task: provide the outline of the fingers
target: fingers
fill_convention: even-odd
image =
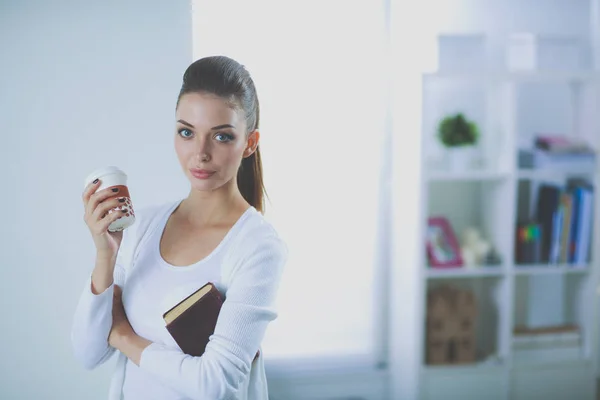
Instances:
[[[91,196],[98,188],[100,184],[99,178],[87,185],[82,194],[82,200],[84,204],[84,206],[86,206]]]
[[[126,215],[125,214],[122,210],[116,210],[113,212],[108,214],[98,222],[98,234],[102,233],[107,231],[111,223]]]
[[[97,192],[95,191],[89,196],[88,201],[86,205],[86,213],[88,216],[92,215],[95,210],[98,206],[101,203],[108,198],[116,194],[115,189],[119,190],[115,188],[108,188]]]
[[[119,207],[125,204],[125,200],[123,198],[122,202],[119,198],[113,198],[113,199],[102,201],[96,208],[93,212],[91,216],[93,221],[98,221],[106,216],[107,213],[111,210]]]
[[[119,216],[114,216],[110,220],[102,221],[102,226],[98,226],[98,222],[104,219],[104,218],[110,209],[117,208],[120,204],[119,200],[116,198],[105,204],[102,203],[107,199],[113,196],[118,192],[118,188],[113,188],[97,191],[100,184],[100,180],[96,180],[88,185],[83,192],[82,199],[84,203],[85,212],[84,213],[84,220],[93,233],[99,234],[103,233],[110,224],[115,220],[119,218]]]

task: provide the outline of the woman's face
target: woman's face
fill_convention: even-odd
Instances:
[[[189,93],[181,96],[176,112],[176,121],[175,148],[181,167],[191,183],[192,188],[203,191],[211,191],[219,188],[228,183],[236,184],[237,172],[243,157],[247,157],[254,152],[258,143],[259,134],[257,130],[247,135],[245,117],[243,110],[234,108],[226,101],[218,96],[202,93]]]

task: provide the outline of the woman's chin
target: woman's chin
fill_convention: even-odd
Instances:
[[[209,192],[213,191],[217,189],[222,186],[222,182],[212,177],[209,179],[199,179],[192,176],[190,179],[191,187],[195,190]]]
[[[214,183],[208,182],[198,182],[198,180],[194,179],[191,180],[191,185],[194,190],[203,191],[209,192],[214,190],[216,188],[215,187]]]

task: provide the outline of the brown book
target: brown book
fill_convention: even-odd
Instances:
[[[214,333],[218,316],[223,302],[223,297],[215,286],[211,283],[208,283],[203,286],[163,314],[163,318],[166,324],[166,328],[184,353],[193,356],[201,356],[204,352],[210,336]]]

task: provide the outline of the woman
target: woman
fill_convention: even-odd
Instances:
[[[106,212],[119,206],[118,198],[103,201],[115,194],[108,190],[96,191],[99,181],[90,184],[84,191],[85,221],[92,235],[97,251],[95,266],[79,300],[72,329],[72,339],[75,355],[86,368],[91,369],[103,363],[118,349],[119,356],[110,391],[110,399],[141,400],[199,399],[206,400],[229,399],[268,400],[263,358],[259,348],[268,324],[275,318],[274,303],[281,275],[287,256],[287,248],[274,229],[263,217],[263,187],[259,140],[259,105],[253,80],[243,66],[226,57],[207,57],[192,63],[185,72],[176,110],[175,150],[184,173],[191,183],[191,190],[185,199],[137,210],[136,223],[122,232],[111,233],[106,229],[120,215]],[[212,282],[225,297],[214,332],[202,356],[195,357],[184,354],[166,329],[161,314],[207,282]]]

